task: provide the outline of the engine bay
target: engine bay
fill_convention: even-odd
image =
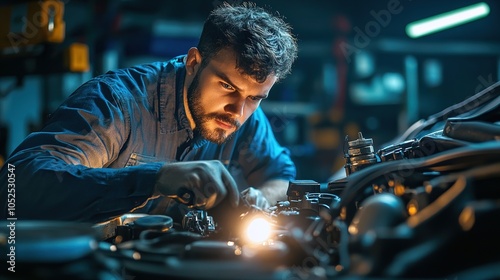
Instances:
[[[14,259],[20,276],[31,279],[323,279],[437,278],[442,279],[496,279],[500,277],[499,237],[500,191],[498,185],[500,174],[500,129],[498,125],[500,101],[498,83],[483,92],[412,127],[400,137],[376,150],[373,141],[360,132],[357,139],[345,141],[345,176],[321,183],[310,180],[296,180],[289,183],[286,200],[277,202],[268,209],[262,209],[240,202],[239,208],[226,211],[190,209],[180,220],[165,215],[127,214],[107,222],[90,226],[85,224],[37,221],[17,221],[15,228],[16,240]],[[8,237],[13,233],[8,222],[1,229],[2,238],[1,247],[8,253],[1,256],[4,262],[10,262]]]

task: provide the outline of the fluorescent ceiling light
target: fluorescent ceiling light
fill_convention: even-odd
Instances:
[[[454,27],[469,22],[482,18],[488,15],[490,11],[489,7],[486,3],[483,2],[465,7],[427,18],[410,23],[406,27],[406,32],[409,37],[416,38]]]

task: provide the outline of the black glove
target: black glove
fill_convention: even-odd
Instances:
[[[220,161],[214,160],[209,161],[197,161],[187,162],[167,163],[160,169],[155,186],[155,194],[160,194],[175,199],[179,202],[196,208],[205,209],[209,209],[218,204],[226,197],[231,205],[235,207],[239,204],[239,194],[236,183],[231,175]]]
[[[251,187],[249,187],[241,192],[241,196],[248,204],[253,205],[263,210],[268,208],[271,206],[269,202],[264,196],[262,192],[258,189]]]

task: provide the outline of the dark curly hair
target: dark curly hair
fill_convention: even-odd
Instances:
[[[263,82],[269,75],[273,74],[280,80],[290,73],[292,65],[297,56],[297,40],[291,32],[291,27],[280,16],[272,14],[252,3],[246,2],[236,6],[225,3],[212,11],[205,22],[199,43],[197,47],[203,58],[202,67],[208,63],[212,57],[221,50],[229,47],[237,53],[236,67],[259,82]]]

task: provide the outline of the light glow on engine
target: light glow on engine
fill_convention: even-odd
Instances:
[[[262,218],[254,218],[248,225],[245,232],[247,240],[253,243],[260,243],[265,241],[270,237],[271,231],[271,226],[270,224],[266,219]]]

